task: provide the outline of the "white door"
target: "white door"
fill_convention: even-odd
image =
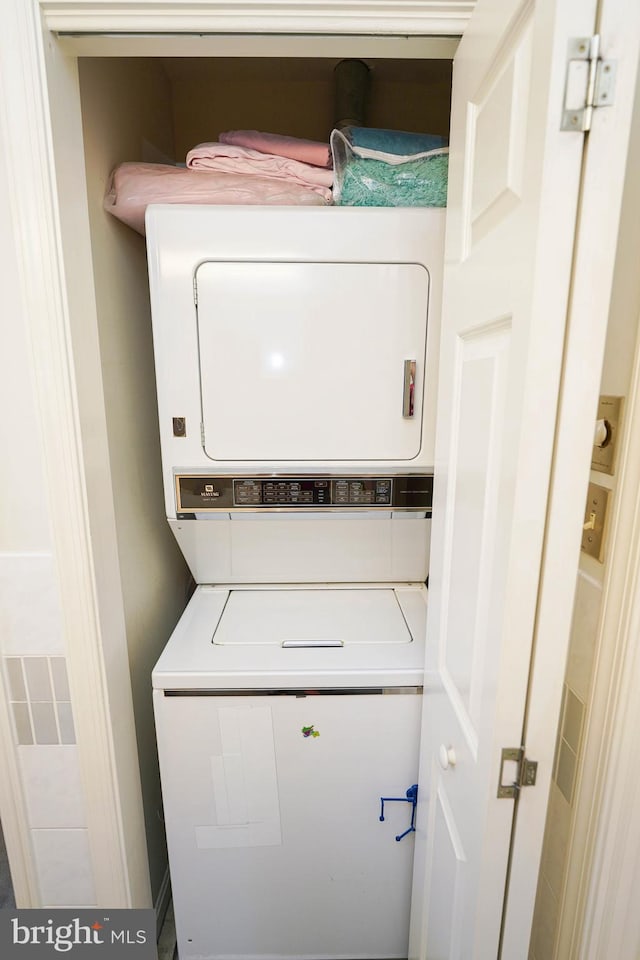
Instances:
[[[345,460],[413,460],[420,454],[422,438],[422,399],[425,371],[429,273],[418,263],[224,262],[202,263],[197,270],[199,359],[205,454],[214,460],[324,461]]]
[[[521,744],[543,540],[584,136],[559,130],[569,37],[591,35],[596,18],[593,0],[480,0],[455,59],[452,113],[451,156],[445,266],[427,663],[433,670],[433,682],[424,701],[419,813],[410,956],[435,960],[492,960],[497,957],[515,800],[497,798],[501,749]],[[513,763],[506,765],[502,782],[509,783],[515,772]],[[563,671],[565,646],[559,643],[557,671]],[[576,571],[567,571],[567,589],[572,589]],[[523,931],[524,958],[529,931]]]

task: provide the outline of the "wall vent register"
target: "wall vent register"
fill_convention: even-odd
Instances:
[[[178,475],[175,479],[178,518],[186,519],[196,514],[245,508],[256,510],[303,508],[316,510],[329,509],[335,510],[360,508],[375,509],[402,509],[419,510],[431,514],[433,488],[433,477],[429,475],[379,476],[247,477],[188,475]]]

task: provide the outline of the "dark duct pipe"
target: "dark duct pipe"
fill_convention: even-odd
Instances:
[[[340,130],[347,126],[366,126],[366,106],[369,89],[369,67],[361,60],[350,59],[339,62],[334,69],[335,85],[334,108],[335,127]]]

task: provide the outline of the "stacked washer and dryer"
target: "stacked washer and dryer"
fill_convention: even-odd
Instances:
[[[444,211],[433,209],[266,208],[154,206],[146,216],[164,487],[168,522],[199,586],[153,671],[153,691],[169,857],[180,960],[402,958],[407,952],[425,634]]]

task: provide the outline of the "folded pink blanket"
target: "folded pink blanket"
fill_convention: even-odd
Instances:
[[[249,148],[216,142],[199,144],[188,153],[186,159],[187,167],[194,170],[215,170],[228,173],[252,175],[283,180],[310,188],[321,195],[328,202],[331,198],[331,187],[333,180],[332,170],[322,169],[296,160],[263,153]]]
[[[145,209],[151,203],[278,205],[324,205],[324,199],[315,191],[287,181],[238,174],[198,171],[167,165],[128,162],[121,164],[112,172],[105,196],[103,208],[144,236],[145,230]]]
[[[245,147],[268,154],[280,156],[296,160],[319,167],[330,168],[332,164],[331,155],[329,144],[300,138],[251,130],[238,130],[221,133],[219,139],[222,143]]]

